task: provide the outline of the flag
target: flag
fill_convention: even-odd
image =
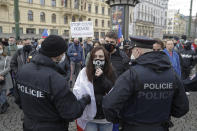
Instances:
[[[120,25],[119,23],[118,36],[118,42],[119,44],[122,37],[122,30],[120,26]]]
[[[48,30],[46,29],[45,28],[42,34],[42,38],[47,38],[48,36]]]

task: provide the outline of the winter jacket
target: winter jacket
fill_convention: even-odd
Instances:
[[[38,52],[32,47],[30,51],[28,52],[24,50],[24,46],[23,48],[17,50],[13,57],[12,57],[10,65],[12,71],[16,74],[18,70],[19,69],[25,64],[29,63],[31,60]]]
[[[103,102],[103,109],[106,119],[115,123],[122,121],[121,122],[125,128],[123,131],[128,131],[135,127],[144,127],[144,131],[146,130],[149,131],[150,127],[152,130],[163,131],[163,124],[169,121],[170,116],[180,117],[186,114],[189,110],[189,103],[182,83],[177,75],[174,71],[170,64],[169,58],[162,52],[149,52],[141,56],[136,60],[134,65],[127,71],[120,76],[116,82],[112,90],[104,97]],[[162,130],[157,130],[159,126]]]
[[[2,89],[6,89],[8,92],[8,89],[12,88],[13,84],[12,86],[12,82],[10,72],[10,65],[11,57],[9,56],[3,57],[5,56],[0,56],[0,76],[3,76],[5,80],[4,80],[3,84],[0,84],[0,90]]]
[[[129,64],[130,60],[126,54],[126,53],[118,49],[117,50],[114,54],[111,54],[110,58],[112,65],[114,68],[115,74],[116,72],[117,77],[121,75],[123,73],[128,69],[129,69]]]
[[[69,46],[68,51],[68,56],[70,57],[70,61],[77,63],[84,61],[83,60],[83,50],[81,46],[82,45],[79,45],[73,44]],[[74,53],[77,53],[77,56],[74,56]]]
[[[54,130],[61,131],[69,130],[65,125],[68,125],[68,122],[70,122],[81,116],[84,109],[87,104],[83,97],[79,100],[77,100],[73,93],[72,93],[67,85],[66,78],[62,74],[64,73],[57,63],[52,61],[52,59],[48,57],[41,54],[37,54],[33,59],[31,63],[26,64],[20,68],[17,74],[17,80],[16,78],[17,86],[15,96],[18,102],[21,106],[24,113],[24,127],[29,131],[56,131]]]
[[[10,56],[13,56],[17,50],[18,49],[16,44],[11,44],[13,45],[4,46],[4,55],[8,56],[6,55]]]
[[[181,77],[181,71],[180,60],[178,59],[180,59],[178,54],[177,54],[174,50],[172,55],[171,57],[169,53],[166,48],[165,50],[164,48],[164,51],[168,56],[172,65],[174,69],[178,75],[179,76]]]

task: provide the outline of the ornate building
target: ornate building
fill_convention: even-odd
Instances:
[[[27,37],[36,37],[40,38],[42,33],[44,29],[48,29],[49,34],[57,34],[62,36],[67,39],[71,37],[70,34],[70,22],[83,21],[93,21],[94,25],[94,34],[96,38],[104,37],[106,32],[110,29],[110,10],[107,4],[105,4],[104,0],[19,0],[19,11],[20,21],[19,19],[20,27],[20,33],[22,38]],[[15,29],[14,14],[14,0],[0,0],[0,37],[5,37],[14,36]]]
[[[137,5],[133,10],[133,18],[131,24],[132,28],[130,29],[132,30],[130,35],[139,36],[144,36],[154,38],[162,38],[163,36],[163,32],[165,31],[167,19],[168,0],[141,0],[141,3],[137,4]]]

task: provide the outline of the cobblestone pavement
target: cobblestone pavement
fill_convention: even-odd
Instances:
[[[21,120],[22,112],[17,106],[18,105],[14,104],[13,99],[12,97],[9,97],[9,100],[10,106],[8,110],[5,114],[0,114],[0,131],[22,131],[22,124]],[[178,119],[173,118],[172,120],[173,120],[175,126],[169,130],[172,131],[197,131],[197,98],[197,93],[191,93],[190,97],[189,95],[190,105],[190,111],[187,115],[182,118]],[[70,124],[70,126],[69,131],[76,131],[76,127],[74,122]]]

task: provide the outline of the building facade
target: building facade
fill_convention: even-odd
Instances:
[[[187,18],[184,15],[180,14],[178,10],[169,10],[168,12],[167,27],[166,31],[166,35],[178,36],[181,37],[182,35],[186,35],[187,33],[187,27],[186,29],[187,22],[185,18]]]
[[[163,33],[166,27],[167,18],[168,0],[140,0],[142,1],[138,4],[136,6],[133,10],[133,17],[131,21],[131,26],[130,30],[132,30],[130,34],[130,35],[137,36],[144,36],[152,38],[161,38],[163,37]]]
[[[102,0],[19,0],[19,14],[20,18],[19,22],[20,30],[21,37],[36,37],[40,38],[42,33],[44,29],[48,29],[49,34],[53,34],[60,35],[67,39],[71,38],[70,33],[70,22],[85,21],[93,21],[94,25],[94,34],[95,38],[99,38],[104,37],[106,33],[110,30],[110,10],[108,5]],[[0,0],[0,37],[7,36],[14,36],[15,31],[14,10],[14,0]]]

